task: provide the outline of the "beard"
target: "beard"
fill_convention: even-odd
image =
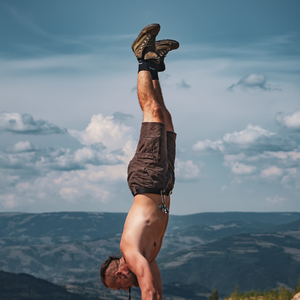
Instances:
[[[131,270],[130,272],[130,276],[132,283],[133,286],[135,287],[139,287],[138,280],[137,281],[137,277]]]

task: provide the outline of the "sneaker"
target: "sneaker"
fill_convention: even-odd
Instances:
[[[158,72],[161,72],[165,70],[164,58],[165,58],[169,51],[174,50],[179,48],[179,44],[177,41],[169,39],[164,39],[166,40],[162,40],[156,41],[155,45],[156,49],[155,51],[156,53],[160,58],[157,69]]]
[[[137,58],[137,59],[152,60],[159,60],[159,55],[156,54],[155,39],[157,35],[160,30],[160,25],[155,23],[151,24],[150,24],[143,28],[137,38],[133,42],[131,47]]]

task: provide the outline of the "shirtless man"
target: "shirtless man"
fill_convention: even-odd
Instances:
[[[142,29],[137,39],[133,42],[132,47],[139,63],[137,90],[139,102],[143,113],[143,121],[139,141],[135,155],[128,167],[128,185],[134,197],[133,204],[127,216],[124,226],[120,244],[122,257],[111,256],[103,264],[100,271],[102,283],[108,288],[130,290],[132,286],[140,287],[143,300],[150,299],[162,300],[162,286],[159,268],[155,259],[160,250],[169,219],[170,195],[174,185],[175,137],[171,116],[165,106],[158,77],[158,71],[165,71],[164,58],[169,51],[179,47],[179,43],[173,40],[155,40],[160,28],[159,24],[151,24]]]

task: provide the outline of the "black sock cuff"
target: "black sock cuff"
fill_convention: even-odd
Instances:
[[[154,70],[150,70],[152,80],[159,80],[158,75],[158,71]]]
[[[143,71],[141,70],[151,71],[150,69],[149,62],[141,59],[139,59],[138,62],[138,72]]]
[[[155,64],[150,61],[147,61],[140,59],[138,61],[138,72],[145,70],[145,71],[149,71],[151,75],[152,80],[158,80],[158,72]]]

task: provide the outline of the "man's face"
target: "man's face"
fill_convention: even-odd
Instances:
[[[136,275],[126,266],[128,265],[124,265],[115,271],[113,276],[106,276],[106,283],[109,288],[118,290],[122,289],[127,291],[131,286],[138,287],[138,283]]]

